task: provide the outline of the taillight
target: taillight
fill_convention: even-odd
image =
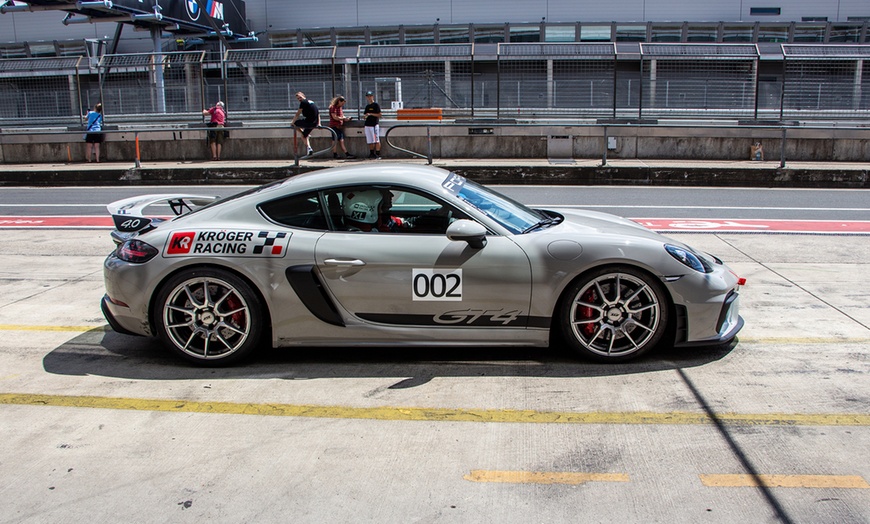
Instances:
[[[131,263],[143,263],[149,261],[159,253],[157,249],[150,245],[140,240],[132,239],[125,242],[118,246],[116,252],[116,256],[123,261]]]

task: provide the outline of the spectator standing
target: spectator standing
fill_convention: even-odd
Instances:
[[[208,143],[210,147],[213,161],[220,160],[221,155],[222,145],[225,139],[225,133],[226,113],[223,101],[218,101],[214,106],[203,111],[203,115],[210,115],[210,121],[207,126],[215,129],[208,130]]]
[[[307,152],[306,155],[311,155],[313,150],[310,144],[309,136],[313,130],[321,125],[319,110],[313,102],[307,99],[304,93],[300,91],[296,93],[296,97],[300,104],[293,118],[293,125],[296,129],[303,137]],[[299,118],[301,114],[302,118]]]
[[[331,101],[329,108],[329,113],[330,117],[329,126],[335,133],[335,138],[332,150],[333,152],[333,158],[338,158],[338,146],[340,146],[345,155],[345,158],[356,158],[348,153],[345,144],[345,136],[344,129],[345,123],[351,120],[351,117],[346,117],[343,112],[343,108],[346,103],[346,99],[341,95],[339,95]]]
[[[97,163],[100,163],[100,144],[104,142],[105,138],[105,134],[101,132],[103,127],[103,107],[101,103],[97,103],[93,110],[89,111],[86,116],[87,120],[87,133],[83,136],[86,143],[86,158],[87,162],[91,163],[91,155],[93,154]]]
[[[364,126],[366,140],[370,150],[369,159],[381,159],[381,146],[379,138],[379,121],[382,116],[381,108],[374,100],[374,93],[370,91],[365,93],[367,104],[364,110],[365,121]]]

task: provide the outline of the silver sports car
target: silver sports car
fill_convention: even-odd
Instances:
[[[266,342],[274,346],[368,346],[401,345],[545,346],[559,339],[586,358],[615,363],[640,356],[660,344],[680,346],[711,345],[731,341],[744,324],[738,313],[741,279],[720,260],[613,215],[573,209],[532,209],[459,175],[431,167],[377,164],[338,168],[296,176],[223,199],[193,195],[144,195],[111,204],[117,246],[104,263],[106,293],[101,307],[111,327],[121,333],[157,337],[182,358],[201,365],[223,365],[240,361]],[[147,217],[146,207],[169,202],[175,218]]]

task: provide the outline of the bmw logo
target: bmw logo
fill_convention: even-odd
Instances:
[[[200,8],[197,0],[186,0],[186,5],[187,11],[189,16],[192,21],[196,21],[200,15]]]

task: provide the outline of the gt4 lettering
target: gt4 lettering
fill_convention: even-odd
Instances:
[[[486,325],[495,324],[508,325],[518,319],[522,312],[518,310],[505,311],[501,310],[486,310],[466,309],[464,310],[454,310],[441,313],[433,318],[433,321],[438,324]]]
[[[412,300],[417,301],[462,301],[462,269],[447,270],[425,269],[416,269],[412,269]]]
[[[242,257],[284,257],[290,234],[285,232],[273,231],[241,230],[199,230],[197,231],[177,231],[172,233],[165,247],[164,256],[216,255]]]

